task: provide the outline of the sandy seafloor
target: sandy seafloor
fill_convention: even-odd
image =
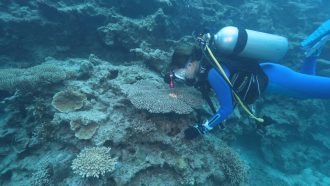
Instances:
[[[263,96],[253,105],[257,114],[271,116],[277,122],[260,130],[256,129],[255,123],[238,107],[226,121],[224,129],[217,128],[203,137],[190,141],[183,139],[184,129],[209,117],[210,110],[198,91],[184,86],[176,87],[177,98],[168,97],[169,88],[163,81],[162,75],[166,66],[170,61],[174,49],[178,44],[191,41],[190,35],[194,31],[208,30],[213,33],[225,26],[232,25],[284,36],[289,39],[289,52],[280,63],[296,70],[300,68],[304,55],[299,43],[324,21],[330,18],[330,0],[293,1],[247,0],[228,1],[222,0],[81,0],[58,0],[13,1],[1,0],[0,8],[0,185],[138,185],[226,185],[277,186],[281,185],[314,186],[330,186],[330,127],[330,100],[300,100],[279,96]],[[330,41],[324,48],[318,62],[317,74],[330,77]]]

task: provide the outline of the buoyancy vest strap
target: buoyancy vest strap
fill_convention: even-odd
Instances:
[[[263,122],[264,121],[263,118],[256,117],[249,109],[240,98],[236,93],[233,88],[233,86],[226,74],[225,72],[218,61],[213,54],[211,50],[207,44],[206,47],[206,48],[209,54],[216,65],[222,76],[231,88],[234,96],[235,98],[242,107],[247,114],[251,117],[259,122]]]

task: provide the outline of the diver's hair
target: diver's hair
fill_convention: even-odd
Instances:
[[[189,60],[196,61],[196,60],[200,60],[202,57],[202,52],[200,48],[196,45],[194,44],[190,44],[184,43],[186,44],[182,44],[176,47],[173,53],[171,61],[167,69],[168,70],[174,69],[177,68],[183,68]]]

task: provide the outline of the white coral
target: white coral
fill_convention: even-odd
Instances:
[[[94,177],[99,178],[99,176],[103,176],[108,172],[113,172],[115,169],[117,162],[117,158],[113,158],[110,156],[110,152],[111,148],[105,147],[90,147],[92,148],[87,148],[83,149],[77,157],[77,158],[73,160],[71,168],[73,169],[74,173],[78,174],[83,177]]]

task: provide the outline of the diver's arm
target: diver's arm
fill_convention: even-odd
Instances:
[[[232,93],[230,88],[226,81],[225,81],[215,69],[211,69],[208,73],[208,80],[211,86],[215,92],[218,100],[221,106],[216,113],[202,124],[191,126],[184,131],[185,138],[189,140],[193,139],[201,135],[206,133],[211,130],[222,122],[233,112],[233,106]]]
[[[224,120],[232,113],[234,108],[233,103],[232,93],[231,89],[227,83],[215,69],[211,69],[208,74],[208,80],[211,86],[215,92],[220,105],[220,107],[216,113],[215,115],[214,115],[206,121],[203,125],[204,126],[209,130],[213,129],[214,127],[218,125]]]

